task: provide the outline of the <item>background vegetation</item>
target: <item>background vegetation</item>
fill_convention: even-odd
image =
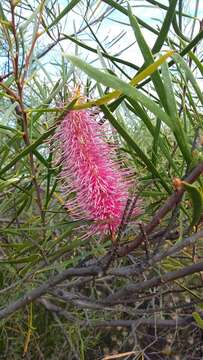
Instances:
[[[203,359],[203,334],[202,303],[203,271],[202,186],[203,158],[202,152],[203,98],[201,87],[203,74],[201,41],[203,36],[202,23],[203,7],[201,1],[174,0],[156,1],[72,0],[68,2],[57,0],[4,0],[0,5],[0,107],[1,111],[0,126],[0,302],[0,359],[115,359],[121,356],[126,359]],[[55,128],[69,108],[77,109],[77,104],[69,102],[73,88],[79,84],[87,99],[82,108],[98,104],[100,124],[110,123],[115,130],[111,140],[118,144],[120,157],[125,156],[136,177],[135,193],[130,200],[132,208],[138,195],[142,201],[143,213],[135,223],[129,217],[124,219],[120,233],[113,247],[109,236],[103,241],[97,236],[82,240],[80,226],[88,221],[74,221],[64,207],[65,200],[58,177],[59,169],[53,162],[52,139]]]

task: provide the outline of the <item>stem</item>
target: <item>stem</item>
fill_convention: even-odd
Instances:
[[[29,133],[28,128],[28,122],[27,113],[24,107],[23,100],[23,95],[24,79],[28,69],[29,63],[34,46],[38,36],[35,37],[29,53],[27,59],[24,73],[22,79],[19,70],[18,62],[19,58],[19,46],[17,33],[15,21],[15,14],[14,12],[15,6],[11,0],[10,2],[11,10],[12,24],[12,28],[15,45],[16,53],[12,59],[14,72],[15,81],[17,86],[17,90],[18,94],[15,97],[19,104],[19,112],[21,115],[22,124],[23,132],[23,139],[26,146],[30,145]],[[33,154],[31,151],[29,154],[30,168],[31,166],[32,182],[35,188],[37,196],[37,202],[43,226],[44,228],[45,222],[45,215],[43,210],[40,192],[40,188],[37,182],[36,177],[37,172],[35,167]],[[9,88],[8,93],[14,96],[13,93]],[[45,232],[44,235],[45,238]]]

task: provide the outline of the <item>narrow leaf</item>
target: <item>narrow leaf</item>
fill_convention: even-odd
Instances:
[[[191,198],[192,202],[193,212],[192,220],[190,225],[190,229],[191,228],[197,224],[198,224],[199,221],[202,215],[203,209],[203,198],[202,194],[198,188],[194,185],[192,185],[184,181],[181,181],[181,183],[182,183],[189,194]]]

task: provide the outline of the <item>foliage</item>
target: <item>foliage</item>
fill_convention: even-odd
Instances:
[[[60,0],[4,0],[0,5],[0,105],[1,109],[0,128],[1,135],[0,154],[0,265],[1,332],[0,341],[0,358],[5,359],[69,359],[108,359],[111,353],[122,354],[125,359],[202,359],[202,260],[202,210],[203,206],[202,187],[203,157],[202,151],[203,99],[201,88],[203,74],[201,41],[203,37],[201,16],[202,4],[197,0],[192,10],[187,1],[175,0],[160,2],[153,0],[127,2],[110,0],[96,1],[71,0],[67,3]],[[91,226],[91,219],[73,220],[64,205],[69,194],[63,194],[59,177],[60,167],[54,163],[53,136],[56,128],[68,111],[90,108],[97,105],[99,125],[111,124],[110,141],[117,144],[119,160],[124,157],[135,175],[137,185],[114,243],[110,235],[101,240],[96,234],[85,240],[81,233],[81,225]],[[143,213],[135,222],[131,217],[138,197],[142,201]],[[72,89],[79,84],[86,98],[82,103],[72,98]],[[117,23],[120,30],[115,36],[110,32]],[[158,10],[158,19],[149,18]],[[144,10],[150,10],[150,17],[144,16]],[[144,17],[134,16],[140,13],[140,6]]]

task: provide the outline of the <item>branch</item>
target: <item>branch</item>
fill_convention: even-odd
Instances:
[[[164,327],[168,328],[171,327],[175,327],[187,325],[192,323],[196,324],[194,319],[193,316],[189,316],[182,318],[178,318],[175,320],[149,319],[129,320],[97,320],[99,321],[90,320],[81,322],[80,325],[87,326],[102,328],[105,327],[135,327],[135,328],[142,325],[158,327]]]
[[[38,300],[37,298],[37,303],[42,304],[47,310],[57,314],[64,317],[69,321],[70,321],[74,322],[78,320],[67,311],[55,304],[54,304],[48,300],[44,298],[39,298]]]
[[[144,234],[148,235],[149,234],[159,225],[161,221],[169,211],[170,211],[181,201],[183,193],[185,192],[184,188],[177,190],[170,196],[166,202],[155,214],[150,223],[143,228]],[[133,242],[132,240],[130,243],[123,246],[119,249],[117,251],[118,256],[122,257],[128,254],[138,247],[142,242],[145,239],[142,231]],[[183,180],[189,183],[192,183],[197,180],[198,177],[202,174],[203,170],[203,164],[201,161],[185,179]]]
[[[92,266],[85,268],[74,268],[68,269],[57,275],[51,278],[51,279],[40,286],[32,290],[24,295],[23,297],[7,306],[7,307],[0,310],[0,320],[7,317],[21,308],[28,304],[37,299],[48,291],[49,289],[62,282],[66,279],[70,277],[77,276],[85,277],[88,276],[94,276],[99,275],[103,273],[103,271],[101,267],[94,265],[96,266]]]
[[[190,275],[194,273],[203,271],[203,262],[198,262],[200,263],[193,264],[176,271],[170,272],[167,273],[162,276],[158,276],[151,279],[143,282],[143,281],[136,284],[129,284],[124,286],[118,291],[112,295],[108,296],[105,300],[102,301],[103,304],[112,305],[124,303],[134,302],[136,300],[131,298],[134,293],[142,292],[143,290],[147,290],[153,287],[157,287],[158,286],[163,285],[168,282]]]
[[[156,265],[154,264],[158,262],[159,262],[164,258],[171,256],[177,253],[184,248],[193,244],[198,240],[203,237],[203,230],[199,231],[199,232],[195,233],[189,237],[187,237],[183,239],[170,248],[160,253],[156,254],[146,262],[142,264],[137,265],[132,265],[110,270],[109,274],[116,276],[122,276],[127,277],[137,275],[139,275],[145,271],[148,267]]]
[[[180,318],[180,317],[174,320],[168,319],[167,320],[154,318],[155,319],[147,319],[141,318],[137,320],[132,319],[124,320],[85,320],[79,321],[67,311],[60,307],[52,303],[48,300],[44,298],[41,298],[36,301],[43,305],[47,310],[57,314],[66,318],[69,322],[74,322],[77,320],[80,326],[84,326],[100,328],[124,327],[132,327],[136,328],[143,325],[148,326],[172,328],[174,327],[183,326],[191,324],[195,325],[196,323],[193,316],[191,315]]]
[[[64,290],[58,289],[54,289],[50,291],[51,294],[56,296],[56,297],[61,299],[67,303],[71,303],[76,306],[83,309],[85,308],[89,309],[100,310],[112,310],[112,308],[109,308],[95,300],[88,299],[87,297],[83,296],[80,294],[68,292]]]

